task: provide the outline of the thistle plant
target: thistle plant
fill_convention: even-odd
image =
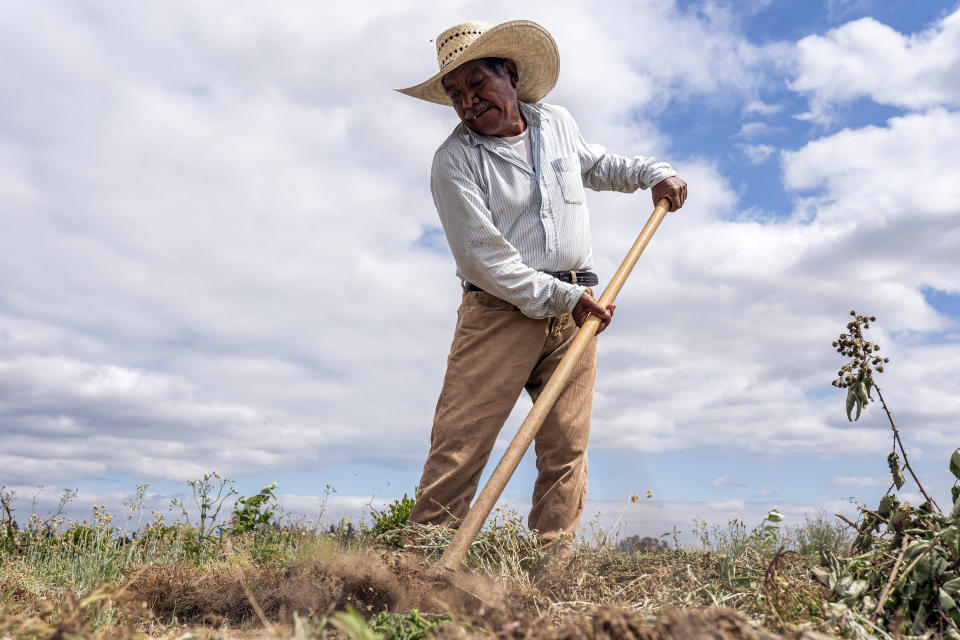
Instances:
[[[892,450],[886,457],[893,481],[874,510],[859,506],[862,517],[858,524],[839,516],[857,531],[852,548],[855,555],[842,559],[829,555],[824,569],[813,569],[817,577],[832,592],[833,600],[828,606],[829,615],[844,623],[853,637],[867,636],[867,628],[883,632],[882,626],[899,638],[904,634],[928,637],[934,633],[939,637],[960,640],[960,485],[960,448],[950,458],[949,469],[958,480],[952,492],[953,510],[946,516],[923,487],[910,465],[902,440],[880,389],[875,383],[874,374],[882,372],[889,359],[878,356],[879,346],[865,338],[864,332],[876,318],[851,312],[853,319],[833,345],[840,354],[850,359],[839,371],[833,386],[847,389],[846,413],[850,421],[858,419],[874,391],[887,416],[893,435]],[[906,480],[904,471],[908,471],[926,501],[915,508],[892,491],[902,489]]]
[[[854,309],[849,314],[855,318],[846,325],[848,333],[841,333],[837,341],[832,344],[840,354],[851,359],[838,370],[838,377],[832,383],[835,387],[848,389],[846,407],[848,421],[858,420],[865,405],[872,400],[871,389],[875,387],[873,372],[881,373],[885,370],[883,365],[889,362],[889,358],[881,358],[878,354],[881,348],[875,343],[865,339],[863,331],[869,328],[871,322],[877,321],[875,316],[858,315]],[[856,418],[850,417],[855,406]]]
[[[891,359],[877,355],[881,349],[877,344],[866,339],[863,331],[869,328],[871,322],[876,322],[876,317],[857,314],[856,310],[851,310],[850,315],[854,317],[846,326],[847,332],[841,333],[837,341],[832,342],[838,353],[851,359],[838,370],[838,376],[832,383],[835,387],[847,389],[846,409],[848,420],[852,421],[860,418],[863,407],[873,400],[871,393],[874,389],[888,419],[893,435],[892,450],[887,458],[893,482],[888,492],[895,486],[899,490],[905,483],[904,468],[910,473],[924,498],[940,511],[936,502],[928,495],[909,463],[906,452],[891,413],[874,378],[874,372],[883,373],[884,367]],[[856,407],[855,417],[850,416]],[[901,467],[901,454],[903,459]]]

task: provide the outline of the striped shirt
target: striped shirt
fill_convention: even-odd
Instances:
[[[571,115],[560,106],[520,103],[520,109],[529,129],[534,161],[533,169],[501,138],[474,133],[461,123],[438,148],[432,165],[431,190],[443,228],[457,265],[457,276],[516,306],[532,319],[558,316],[572,311],[586,287],[563,282],[542,272],[547,271],[590,270],[593,266],[589,221],[584,189],[630,192],[651,187],[665,178],[676,175],[670,165],[647,157],[628,158],[606,153],[602,146],[586,143]]]

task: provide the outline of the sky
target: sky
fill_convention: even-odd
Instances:
[[[324,521],[363,518],[374,507],[413,491],[420,475],[461,289],[430,195],[429,170],[434,150],[458,122],[453,110],[393,92],[435,73],[434,36],[463,20],[535,19],[552,33],[560,49],[560,81],[545,101],[568,108],[587,140],[617,154],[653,156],[670,162],[690,186],[686,207],[668,215],[618,298],[616,320],[599,340],[586,524],[654,537],[675,527],[689,537],[693,520],[758,522],[774,505],[795,525],[807,514],[855,512],[854,503],[876,503],[889,484],[890,426],[876,404],[855,424],[845,417],[843,392],[829,385],[844,360],[830,347],[854,310],[879,317],[868,333],[892,361],[878,380],[924,487],[943,505],[949,501],[948,458],[960,439],[960,2],[863,0],[526,2],[449,0],[352,3],[226,1],[143,3],[0,0],[0,484],[15,492],[17,514],[50,513],[65,487],[79,491],[66,513],[84,519],[96,503],[115,509],[142,484],[149,484],[144,504],[166,513],[171,498],[188,495],[186,481],[217,470],[247,496],[274,480],[284,509]],[[650,194],[588,193],[596,269],[605,285],[652,209]],[[536,470],[526,458],[502,497],[502,506],[525,514]],[[530,407],[522,398],[500,436],[498,457]],[[917,501],[915,484],[902,492]]]

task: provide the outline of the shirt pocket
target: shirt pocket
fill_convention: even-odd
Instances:
[[[570,204],[582,204],[585,197],[580,164],[578,156],[573,155],[557,158],[551,162],[557,178],[563,197],[564,201]]]

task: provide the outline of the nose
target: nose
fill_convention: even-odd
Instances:
[[[460,99],[461,103],[461,106],[464,111],[470,109],[473,105],[475,101],[475,96],[473,91],[467,89],[461,93]]]

